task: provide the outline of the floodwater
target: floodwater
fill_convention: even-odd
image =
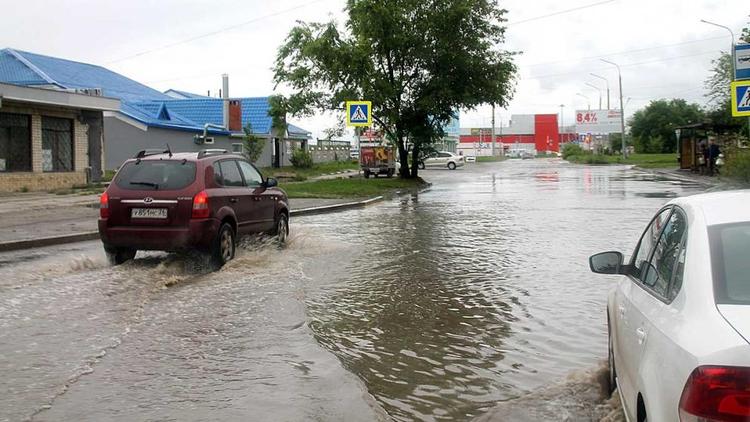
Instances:
[[[606,356],[605,297],[615,279],[589,273],[587,256],[603,250],[622,250],[628,256],[644,226],[659,206],[673,197],[700,192],[700,187],[658,179],[623,167],[585,167],[554,160],[513,160],[500,163],[476,164],[455,171],[431,170],[422,175],[434,184],[429,191],[404,196],[362,209],[294,219],[290,245],[283,250],[262,242],[248,242],[235,260],[218,272],[209,272],[200,257],[148,253],[121,267],[108,267],[96,241],[0,255],[0,420],[258,420],[599,420],[616,414],[616,403],[601,398],[602,361]]]

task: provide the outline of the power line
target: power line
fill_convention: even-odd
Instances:
[[[606,0],[599,2],[573,8],[551,13],[550,14],[534,17],[518,21],[508,23],[507,26],[511,26],[529,22],[547,18],[564,14],[570,13],[576,11],[590,8],[614,2],[618,0]]]
[[[621,65],[622,68],[639,66],[647,64],[659,63],[664,62],[685,58],[708,55],[709,54],[716,54],[715,50],[694,54],[671,57],[668,58],[627,64]],[[533,76],[526,78],[520,78],[523,79],[532,79],[530,80],[549,78],[566,76],[582,74],[580,70],[575,72],[568,72],[562,73]],[[595,69],[586,69],[589,70],[598,70],[609,69],[607,68],[600,67]]]
[[[169,44],[164,45],[137,53],[118,59],[104,63],[105,65],[109,65],[145,55],[195,41],[201,39],[217,35],[221,33],[236,29],[262,20],[277,16],[321,2],[322,0],[313,0],[308,2],[286,9],[265,15],[257,17],[241,23],[233,25],[214,31],[206,33]]]
[[[665,44],[642,48],[619,51],[619,52],[606,53],[595,56],[587,56],[550,62],[543,62],[525,65],[527,67],[545,66],[576,61],[595,60],[605,57],[623,55],[631,53],[647,51],[671,47],[691,44],[727,38],[727,35],[720,36],[669,44]]]

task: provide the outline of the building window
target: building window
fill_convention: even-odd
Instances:
[[[30,116],[20,114],[0,113],[0,172],[29,172],[32,170],[31,159],[31,145]]]
[[[42,168],[44,172],[70,172],[74,170],[73,164],[74,160],[73,133],[73,125],[72,120],[61,118],[42,116]]]
[[[232,152],[241,154],[244,150],[243,145],[242,143],[233,143],[232,146]]]

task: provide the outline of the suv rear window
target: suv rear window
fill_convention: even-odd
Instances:
[[[196,175],[196,167],[195,163],[181,160],[142,160],[124,164],[122,168],[118,171],[115,183],[120,188],[131,190],[176,190],[184,188],[194,182]]]
[[[750,222],[728,224],[709,227],[709,236],[716,303],[737,304],[750,304],[750,261],[746,253],[750,248]]]

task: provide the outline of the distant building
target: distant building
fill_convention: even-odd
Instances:
[[[571,138],[571,134],[564,133],[561,138],[556,114],[538,114],[534,115],[512,115],[510,125],[506,127],[496,127],[496,155],[500,149],[506,152],[514,150],[522,150],[531,152],[535,154],[550,151],[559,152],[561,140],[565,141]],[[460,142],[457,149],[464,155],[487,156],[492,154],[492,145],[491,128],[461,128]]]

